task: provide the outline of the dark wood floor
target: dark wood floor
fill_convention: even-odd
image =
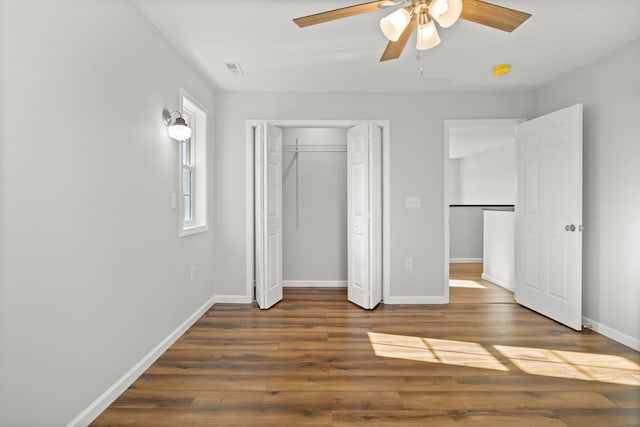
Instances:
[[[361,426],[401,425],[546,426],[640,426],[640,354],[591,331],[575,332],[514,303],[512,294],[479,279],[479,265],[459,265],[452,268],[451,304],[445,305],[381,305],[373,311],[365,311],[347,302],[344,289],[285,289],[285,299],[269,311],[261,311],[254,305],[217,304],[94,422],[93,426],[274,425]]]

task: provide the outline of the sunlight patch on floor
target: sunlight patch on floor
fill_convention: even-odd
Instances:
[[[475,281],[469,280],[450,279],[449,282],[449,286],[451,287],[464,288],[476,288],[485,289],[488,287]]]
[[[627,385],[640,386],[640,366],[624,357],[611,355],[522,347],[496,345],[494,348],[504,355],[520,369],[528,374],[593,381],[606,382]]]
[[[509,370],[479,344],[470,342],[436,339],[368,332],[370,343],[377,356],[426,362],[504,371]]]
[[[520,370],[528,374],[541,376],[611,383],[634,386],[640,386],[640,365],[624,357],[611,355],[540,348],[493,345],[493,349],[510,361]],[[502,371],[510,370],[484,347],[478,343],[470,342],[368,332],[369,341],[376,356],[408,360]]]

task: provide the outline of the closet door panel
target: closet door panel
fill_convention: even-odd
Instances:
[[[369,258],[369,130],[368,124],[361,124],[348,130],[348,204],[349,208],[348,217],[348,255],[349,259],[348,266],[348,300],[364,308],[370,308],[370,282],[369,273],[370,269]]]
[[[283,298],[282,284],[282,132],[280,128],[265,122],[260,126],[255,138],[256,204],[256,299],[261,309],[268,309]]]

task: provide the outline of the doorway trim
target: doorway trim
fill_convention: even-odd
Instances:
[[[248,303],[253,301],[255,257],[254,248],[255,231],[254,223],[254,129],[262,122],[267,122],[282,128],[290,128],[294,127],[303,128],[349,128],[361,123],[372,123],[382,128],[382,206],[383,222],[382,239],[383,243],[382,254],[382,263],[383,275],[382,279],[383,301],[389,301],[390,297],[390,173],[390,120],[283,120],[261,119],[250,119],[245,121],[245,237],[246,259],[245,282],[245,294],[242,302]]]
[[[444,275],[443,292],[445,303],[449,303],[450,299],[449,286],[450,244],[450,208],[449,204],[450,194],[449,170],[450,140],[450,129],[460,127],[476,127],[484,125],[503,126],[510,125],[515,126],[527,120],[523,118],[507,118],[505,119],[446,119],[443,124],[444,128],[443,151],[443,170],[444,175],[443,179],[444,185],[443,193],[444,219],[444,267],[443,265]]]

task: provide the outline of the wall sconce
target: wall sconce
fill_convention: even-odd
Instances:
[[[168,133],[170,137],[174,139],[179,141],[183,141],[191,137],[192,131],[182,116],[178,111],[174,111],[170,112],[165,109],[162,112],[162,116],[163,122],[168,128]],[[177,114],[177,117],[172,121],[173,116]]]

